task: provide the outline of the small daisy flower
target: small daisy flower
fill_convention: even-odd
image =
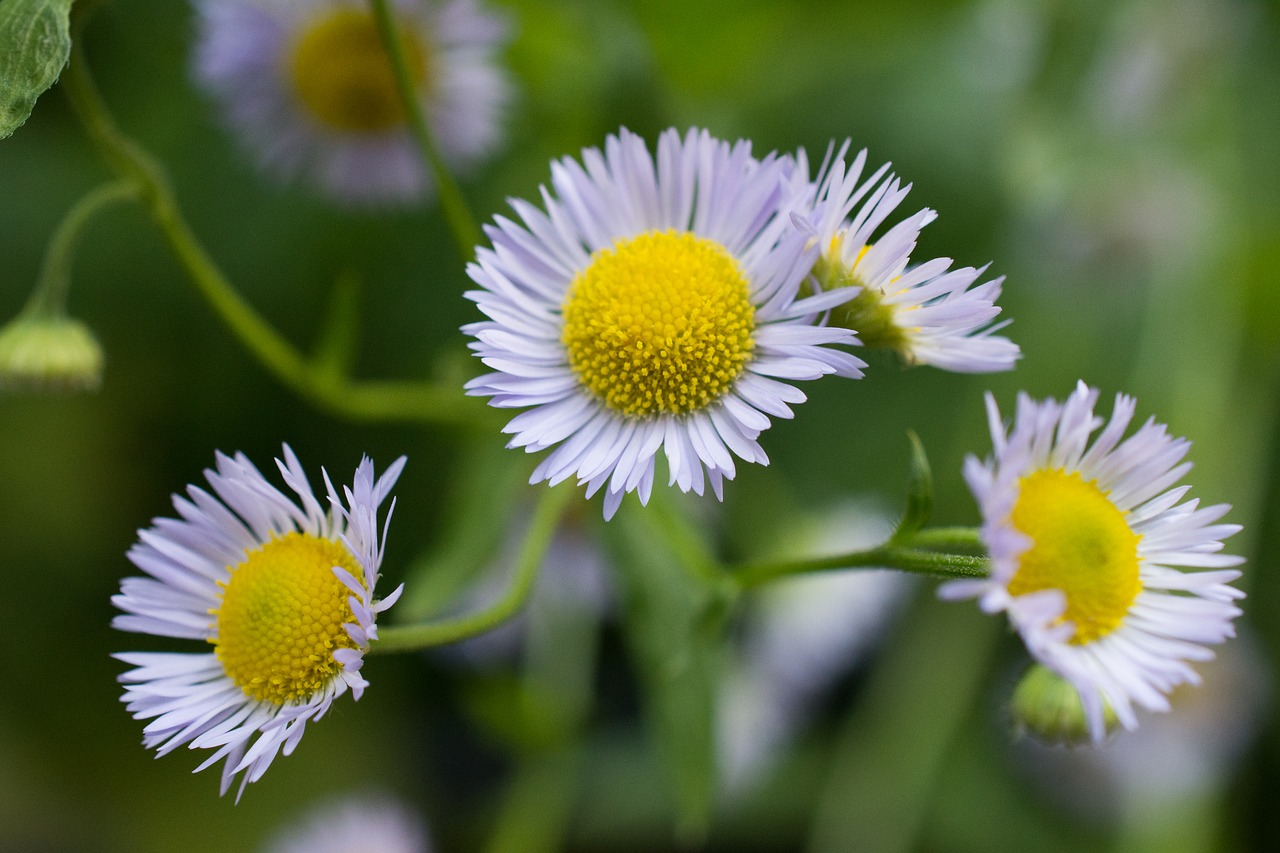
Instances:
[[[244,772],[240,788],[262,776],[279,751],[290,755],[302,736],[306,723],[325,715],[334,699],[349,690],[358,700],[367,684],[360,672],[369,643],[377,637],[376,617],[399,597],[402,587],[380,601],[373,598],[387,530],[379,531],[377,513],[405,465],[403,456],[376,480],[372,461],[363,459],[341,498],[324,472],[329,508],[317,500],[296,456],[286,444],[279,470],[296,499],[276,490],[243,455],[217,455],[216,470],[204,472],[213,494],[193,485],[173,502],[180,518],[157,519],[127,555],[148,577],[126,578],[112,602],[126,614],[114,617],[113,627],[121,630],[204,641],[214,647],[208,653],[125,653],[115,657],[135,667],[121,675],[126,706],[136,719],[150,720],[144,730],[144,744],[163,755],[180,746],[215,750],[196,772],[225,759],[220,790],[225,793],[236,775]]]
[[[807,158],[802,150],[796,158],[795,180],[807,186],[814,213],[816,238],[823,250],[813,273],[824,289],[857,288],[857,296],[832,311],[830,323],[856,330],[864,346],[893,349],[909,364],[926,364],[956,372],[987,372],[1009,370],[1020,356],[1018,345],[994,333],[1008,323],[991,324],[1001,309],[995,305],[1001,290],[1003,276],[973,287],[987,267],[951,269],[951,258],[938,258],[907,268],[922,228],[936,218],[935,212],[926,208],[895,224],[874,242],[871,237],[900,204],[911,189],[893,176],[885,177],[887,164],[863,180],[866,152],[861,150],[847,167],[844,158],[850,143],[846,141],[833,158],[831,151],[810,184]]]
[[[356,850],[372,853],[429,853],[432,848],[424,821],[398,802],[384,795],[345,796],[319,804],[296,822],[282,830],[263,848],[265,853],[351,853]]]
[[[195,71],[198,81],[217,99],[228,121],[264,167],[286,179],[301,177],[337,200],[354,203],[409,202],[431,193],[431,179],[421,162],[372,13],[366,0],[194,0],[199,16]],[[494,56],[508,38],[506,21],[471,0],[395,0],[398,31],[423,110],[444,161],[460,171],[486,157],[499,143],[499,121],[509,99],[509,85]]]
[[[768,458],[756,440],[773,417],[792,418],[791,406],[806,399],[792,382],[833,374],[859,378],[864,362],[829,345],[858,343],[852,331],[822,326],[823,313],[854,295],[846,291],[800,297],[798,291],[817,255],[808,235],[790,219],[793,195],[784,160],[752,157],[748,142],[729,144],[698,130],[662,133],[654,158],[640,138],[623,129],[600,149],[584,150],[581,165],[568,157],[552,165],[552,189],[542,191],[545,212],[519,199],[510,202],[523,224],[500,217],[486,229],[493,249],[481,249],[467,272],[482,289],[467,293],[489,319],[463,327],[476,354],[494,371],[468,383],[468,394],[490,397],[491,406],[529,409],[509,421],[510,445],[535,452],[554,448],[533,473],[532,483],[577,478],[590,495],[604,489],[604,517],[612,517],[626,492],[636,491],[645,503],[653,486],[656,455],[664,452],[672,485],[702,495],[706,484],[721,498],[723,481],[735,477],[735,458],[767,465]]]
[[[1168,711],[1168,693],[1179,683],[1199,684],[1199,678],[1188,662],[1213,659],[1206,646],[1234,636],[1233,619],[1242,612],[1232,603],[1244,594],[1228,584],[1239,577],[1240,557],[1221,554],[1222,540],[1241,529],[1235,524],[1214,524],[1230,509],[1226,504],[1199,508],[1197,499],[1181,502],[1190,486],[1174,486],[1192,466],[1182,461],[1191,443],[1168,436],[1165,426],[1150,420],[1122,442],[1135,410],[1134,398],[1118,394],[1110,420],[1090,445],[1090,437],[1105,421],[1093,414],[1098,392],[1081,383],[1064,404],[1051,399],[1038,403],[1020,394],[1013,430],[1006,432],[993,399],[987,398],[994,455],[985,462],[969,457],[964,473],[983,513],[982,537],[992,561],[989,579],[946,583],[940,593],[949,598],[978,597],[985,612],[1006,611],[1033,656],[1071,683],[1080,694],[1090,732],[1096,742],[1105,735],[1104,711],[1108,705],[1125,729],[1136,728],[1135,703],[1151,711]]]

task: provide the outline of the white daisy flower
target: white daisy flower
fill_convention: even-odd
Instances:
[[[816,209],[815,227],[822,252],[814,273],[823,288],[857,287],[857,296],[833,311],[830,323],[856,330],[865,346],[893,349],[907,362],[925,364],[957,372],[986,372],[1010,370],[1021,354],[1018,345],[994,333],[1008,323],[991,324],[1001,309],[995,305],[1001,290],[1003,276],[973,287],[986,270],[969,267],[951,270],[952,259],[938,258],[907,268],[922,228],[936,218],[935,212],[926,208],[897,223],[873,242],[872,236],[900,204],[911,189],[891,175],[886,177],[887,163],[864,181],[862,177],[867,151],[860,151],[847,167],[844,158],[850,145],[847,140],[833,156],[831,150],[811,183],[806,153],[798,152],[794,180],[808,188],[809,204]]]
[[[216,750],[196,772],[225,759],[220,790],[225,794],[236,774],[245,772],[240,788],[262,776],[278,752],[291,754],[309,721],[324,716],[334,699],[350,689],[356,700],[368,684],[360,674],[364,654],[377,636],[376,617],[399,597],[402,587],[380,601],[373,595],[383,555],[386,526],[379,535],[377,513],[404,467],[402,456],[377,480],[371,460],[362,459],[351,486],[338,493],[324,472],[329,508],[317,500],[296,456],[286,444],[279,470],[297,500],[274,488],[242,454],[217,456],[217,471],[204,471],[213,494],[193,485],[173,501],[180,518],[157,519],[127,554],[130,560],[150,577],[126,577],[112,602],[127,615],[115,616],[112,626],[122,630],[203,641],[215,647],[209,653],[127,653],[114,656],[136,668],[121,675],[127,707],[136,719],[148,719],[143,743],[163,755],[180,746]]]
[[[286,179],[303,178],[337,200],[354,203],[409,202],[430,194],[433,185],[413,137],[367,0],[194,0],[199,17],[195,69],[197,80],[217,99],[229,122],[264,167]],[[494,56],[509,37],[505,19],[481,8],[474,0],[395,0],[398,29],[423,110],[443,159],[452,168],[464,170],[493,152],[500,140],[500,119],[510,96],[509,85]]]
[[[552,190],[542,191],[545,212],[520,199],[510,202],[523,224],[500,217],[486,231],[494,248],[481,250],[467,272],[482,289],[467,293],[489,319],[465,327],[477,355],[494,371],[467,383],[468,394],[490,397],[495,407],[530,408],[507,423],[512,445],[533,452],[555,448],[537,467],[531,482],[577,479],[591,495],[604,488],[604,516],[611,517],[627,492],[637,491],[643,503],[650,496],[658,450],[666,455],[671,483],[702,495],[706,482],[720,498],[724,480],[735,477],[734,457],[767,465],[768,459],[756,439],[773,417],[792,418],[791,406],[807,399],[791,382],[833,374],[859,378],[864,362],[828,345],[858,343],[852,331],[823,327],[822,314],[854,294],[844,291],[799,298],[798,291],[818,251],[791,218],[793,190],[783,161],[772,155],[757,161],[746,142],[728,144],[698,130],[662,133],[654,158],[640,138],[624,129],[599,149],[584,150],[581,165],[568,157],[552,165]]]
[[[372,853],[428,853],[433,849],[423,820],[396,801],[384,795],[344,796],[321,804],[312,809],[298,821],[282,830],[263,847],[264,853],[351,853],[356,850]]]
[[[1098,392],[1081,383],[1063,405],[1050,398],[1040,404],[1020,394],[1014,427],[1007,434],[993,399],[987,398],[994,456],[985,462],[969,457],[964,473],[983,513],[982,537],[992,561],[989,579],[946,583],[940,593],[949,598],[978,597],[984,612],[1006,611],[1033,656],[1074,685],[1082,700],[1089,728],[1095,742],[1105,736],[1104,709],[1108,704],[1126,729],[1137,727],[1134,703],[1152,711],[1168,711],[1167,693],[1180,683],[1200,683],[1188,662],[1210,660],[1214,654],[1204,646],[1234,636],[1233,619],[1242,612],[1232,603],[1244,594],[1228,584],[1240,576],[1241,557],[1221,554],[1222,540],[1241,529],[1237,524],[1215,524],[1230,508],[1226,505],[1198,508],[1198,500],[1181,501],[1190,486],[1173,487],[1192,466],[1182,461],[1191,442],[1170,437],[1164,425],[1149,420],[1127,439],[1121,440],[1135,412],[1135,399],[1119,394],[1110,420],[1090,445],[1090,437],[1105,421],[1093,414]],[[1187,573],[1177,567],[1211,569]]]

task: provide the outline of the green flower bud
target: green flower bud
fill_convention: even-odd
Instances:
[[[101,347],[91,330],[84,324],[68,317],[27,311],[0,329],[0,389],[12,391],[95,391],[101,383],[104,355]]]
[[[1091,740],[1082,702],[1076,689],[1072,684],[1047,667],[1040,664],[1034,664],[1028,670],[1014,690],[1011,700],[1011,710],[1015,728],[1019,735],[1029,735],[1045,743],[1073,746],[1089,744]],[[1110,706],[1104,703],[1104,720],[1107,731],[1113,731],[1119,723]]]

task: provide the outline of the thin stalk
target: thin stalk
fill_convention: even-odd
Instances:
[[[981,578],[989,575],[989,560],[985,557],[929,551],[908,547],[884,545],[871,549],[828,557],[803,560],[770,562],[746,565],[734,571],[733,576],[742,588],[752,588],[782,577],[804,573],[859,568],[886,568],[941,578]]]
[[[71,280],[71,269],[77,243],[87,223],[101,211],[112,205],[137,198],[137,186],[133,181],[117,180],[98,187],[84,196],[67,212],[51,239],[45,255],[38,283],[26,306],[27,311],[61,316],[65,314],[67,298]]]
[[[459,617],[406,626],[391,626],[380,629],[380,638],[370,645],[370,653],[415,651],[462,640],[491,630],[514,616],[527,601],[555,531],[569,500],[576,492],[571,487],[545,489],[537,506],[516,565],[511,585],[499,600],[486,609]]]
[[[372,11],[383,43],[388,55],[399,95],[409,121],[409,125],[422,156],[434,179],[439,200],[454,240],[464,261],[471,261],[481,238],[481,233],[462,192],[443,160],[418,97],[418,93],[388,0],[371,0]]]

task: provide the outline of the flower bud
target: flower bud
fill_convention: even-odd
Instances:
[[[0,389],[12,391],[94,391],[100,386],[104,357],[102,349],[92,331],[83,323],[65,316],[49,315],[37,312],[25,312],[0,329]]]
[[[1027,734],[1045,743],[1072,746],[1085,745],[1092,741],[1082,702],[1076,689],[1072,684],[1044,665],[1035,664],[1028,670],[1014,690],[1011,700],[1011,711],[1016,731],[1020,735]],[[1118,721],[1109,705],[1104,703],[1104,721],[1107,732],[1114,731]]]

